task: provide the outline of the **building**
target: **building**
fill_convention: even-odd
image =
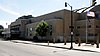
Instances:
[[[48,24],[52,26],[52,36],[48,37],[48,38],[45,38],[48,36],[44,37],[45,41],[46,39],[48,40],[49,37],[50,42],[51,41],[55,39],[55,41],[59,41],[63,42],[64,38],[62,37],[65,36],[66,40],[68,36],[69,38],[70,34],[70,28],[69,27],[71,24],[70,15],[71,17],[70,12],[69,10],[62,9],[64,10],[61,10],[47,14],[36,17],[32,18],[34,17],[28,18],[27,19],[23,17],[23,16],[19,18],[14,22],[11,23],[10,28],[11,34],[11,38],[16,38],[20,37],[18,38],[29,39],[33,39],[33,38],[35,35],[35,28],[38,23],[43,20],[45,20]],[[75,13],[73,12],[74,21],[73,22],[78,18],[79,13]]]
[[[98,5],[96,6],[90,10],[90,11],[95,13],[95,17],[93,17],[87,16],[87,13],[86,12],[80,15],[85,16],[83,17],[78,18],[81,20],[77,20],[76,23],[76,33],[80,35],[79,36],[83,39],[82,40],[87,42],[91,41],[91,38],[93,42],[95,42],[98,35],[99,37],[100,35],[100,8],[99,10],[100,6],[100,5]]]
[[[38,17],[36,17],[34,19],[31,20],[32,22],[31,24],[28,24],[26,25],[26,37],[27,39],[33,39],[34,36],[36,35],[34,34],[35,33],[35,28],[36,26],[40,21],[45,20],[49,25],[52,25],[52,36],[49,36],[48,39],[47,36],[43,38],[42,40],[48,40],[49,39],[51,41],[55,40],[55,41],[60,41],[60,42],[63,42],[64,41],[64,38],[63,38],[64,34],[63,33],[65,33],[66,36],[65,37],[67,39],[69,37],[70,38],[70,28],[69,27],[71,24],[70,16],[72,16],[70,15],[70,11],[68,10],[63,9],[63,10],[59,10],[60,11],[52,12],[53,13],[45,14],[46,15],[38,16]],[[78,18],[79,13],[73,13],[74,16],[73,16],[75,21]],[[39,39],[41,39],[40,37]],[[63,27],[65,27],[63,28]],[[63,29],[65,29],[63,30]],[[74,22],[74,21],[73,22]],[[66,34],[67,34],[67,35]]]
[[[57,41],[63,42],[64,41],[70,41],[70,38],[71,30],[69,26],[71,26],[71,12],[68,10],[64,9],[62,10],[56,11],[54,12],[39,16],[35,17],[29,16],[31,15],[27,16],[23,16],[19,18],[14,22],[12,22],[10,26],[11,36],[12,38],[16,38],[20,37],[18,38],[29,39],[34,39],[35,33],[35,28],[40,21],[45,20],[48,24],[52,26],[52,34],[51,36],[41,37],[38,36],[39,41],[40,40],[45,40],[54,41],[58,42]],[[91,39],[95,39],[94,35],[96,35],[100,33],[100,29],[99,28],[100,23],[99,21],[100,15],[99,15],[100,13],[100,9],[98,9],[96,8],[100,8],[100,5],[98,5],[96,6],[89,11],[91,11],[95,12],[97,17],[99,18],[93,17],[87,17],[86,13],[79,13],[73,12],[73,20],[74,32],[73,30],[74,34],[74,41],[77,37],[78,34],[81,38],[85,38],[86,36],[86,25],[85,21],[86,23],[86,18],[89,18],[89,20],[91,22],[87,22],[87,35],[91,36],[91,38],[89,37],[90,39],[93,38]]]
[[[11,33],[11,38],[16,39],[16,38],[19,39],[17,38],[22,39],[25,37],[25,30],[26,26],[25,28],[26,24],[27,24],[31,23],[30,19],[31,20],[32,17],[33,19],[32,15],[27,15],[29,16],[24,16],[20,17],[17,19],[16,20],[16,21],[11,23],[10,26],[10,33],[11,31],[10,35]]]

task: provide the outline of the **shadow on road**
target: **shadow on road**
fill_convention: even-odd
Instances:
[[[47,46],[49,45],[38,44],[29,43],[23,42],[11,41],[14,43],[19,43],[28,44],[41,46],[51,47],[64,49],[73,50],[81,51],[90,52],[100,53],[100,52],[96,51],[89,50],[79,49],[72,48],[74,49],[72,49],[65,47],[53,46],[49,46],[51,45]]]

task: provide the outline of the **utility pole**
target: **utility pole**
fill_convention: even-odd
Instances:
[[[81,13],[82,13],[88,9],[94,6],[95,6],[96,2],[97,4],[96,0],[92,0],[92,5],[84,9]],[[88,36],[87,31],[88,33],[87,29],[88,31],[87,24],[88,18],[87,17],[87,13],[86,16],[86,44],[87,42],[87,38],[88,37],[87,34]]]

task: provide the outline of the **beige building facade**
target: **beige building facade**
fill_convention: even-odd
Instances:
[[[52,36],[48,36],[44,37],[43,41],[44,40],[48,40],[49,39],[51,41],[55,40],[57,42],[58,41],[62,42],[65,40],[63,39],[69,40],[70,38],[70,30],[69,26],[71,26],[71,17],[70,19],[71,13],[70,15],[71,12],[67,10],[63,9],[63,10],[58,11],[47,14],[37,17],[33,19],[32,18],[33,23],[29,24],[26,25],[26,38],[29,39],[33,39],[33,38],[35,35],[35,28],[38,24],[40,22],[43,20],[44,20],[50,25],[52,25]],[[74,18],[73,22],[75,23],[75,19],[76,21],[79,15],[79,13],[73,13],[73,20]],[[39,39],[41,39],[40,37]]]
[[[86,41],[87,39],[87,43],[88,42],[92,40],[94,42],[96,42],[96,39],[99,35],[100,37],[100,8],[99,10],[100,6],[100,5],[98,5],[96,6],[90,10],[90,11],[95,13],[95,17],[89,17],[85,14],[87,13],[83,13],[82,17],[83,16],[85,16],[81,18],[80,16],[80,20],[77,20],[76,23],[75,29],[76,28],[75,30],[76,34],[80,35],[78,36],[82,38],[82,40]],[[100,38],[99,37],[99,39],[100,39]]]
[[[20,17],[24,19],[19,19],[14,22],[12,22],[10,26],[10,30],[12,33],[10,34],[14,34],[13,32],[15,31],[15,35],[18,34],[20,35],[16,35],[20,37],[21,37],[25,39],[34,39],[35,34],[35,32],[36,34],[35,29],[39,22],[41,22],[43,20],[47,22],[48,24],[52,26],[52,35],[50,36],[42,37],[38,36],[38,39],[43,40],[57,41],[56,42],[58,41],[63,42],[65,41],[63,40],[70,41],[71,35],[70,35],[71,33],[71,29],[68,27],[71,26],[71,12],[68,10],[64,9],[62,10],[56,11],[54,12],[39,16],[26,19],[25,19],[22,17]],[[78,37],[76,36],[77,34],[80,35],[81,38],[85,38],[86,36],[86,17],[87,19],[86,13],[79,13],[73,12],[73,24],[74,28],[73,32],[74,34],[74,38],[73,38],[74,40]],[[88,30],[87,34],[88,33],[87,35],[92,36],[94,39],[95,37],[93,36],[100,33],[100,31],[99,27],[100,23],[99,18],[98,20],[95,16],[94,18],[89,19],[89,21],[87,21],[87,32]],[[97,10],[94,8],[100,7],[100,5],[98,5],[97,7],[96,5],[93,9],[89,10],[92,11],[96,13],[96,14],[100,14],[100,10],[97,9]]]

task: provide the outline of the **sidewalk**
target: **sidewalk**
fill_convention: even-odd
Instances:
[[[12,42],[17,43],[29,44],[36,45],[45,46],[58,48],[69,49],[70,49],[70,45],[72,44],[68,43],[65,45],[63,44],[65,43],[58,43],[52,44],[54,43],[49,43],[49,46],[48,43],[39,43],[28,41],[16,40],[11,40]],[[87,51],[92,52],[100,52],[100,48],[96,48],[96,45],[94,45],[82,43],[81,46],[78,46],[78,44],[73,43],[73,49],[72,50]]]

